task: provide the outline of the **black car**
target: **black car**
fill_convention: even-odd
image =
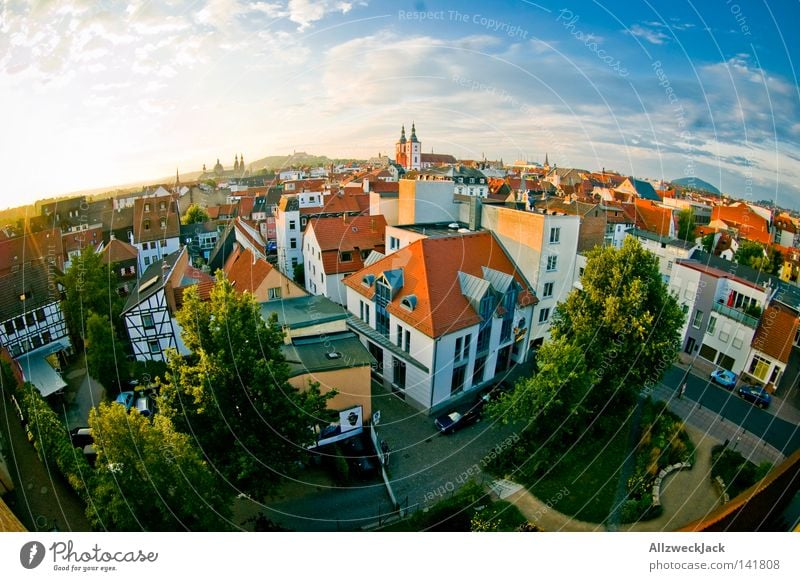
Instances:
[[[488,398],[487,396],[482,396],[478,401],[468,408],[460,408],[440,416],[435,419],[435,427],[443,434],[451,434],[464,427],[479,421],[485,404]]]
[[[341,444],[343,452],[347,457],[351,472],[362,478],[369,478],[378,472],[378,460],[376,456],[371,441],[366,444],[361,434],[354,437],[344,440]]]
[[[744,385],[739,388],[738,393],[743,399],[752,403],[761,408],[765,408],[769,407],[772,398],[766,390],[762,388],[750,385]]]
[[[73,446],[82,449],[86,446],[93,444],[92,428],[88,427],[76,427],[70,431],[70,439]]]

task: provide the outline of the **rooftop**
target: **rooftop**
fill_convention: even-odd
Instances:
[[[320,295],[311,295],[302,297],[269,301],[260,304],[262,317],[267,321],[273,312],[277,315],[278,323],[281,327],[287,327],[291,329],[297,329],[334,321],[347,319],[347,312],[345,308],[325,297]]]
[[[292,344],[282,346],[281,349],[290,368],[290,376],[302,375],[315,372],[332,371],[339,369],[369,366],[373,365],[375,361],[356,335],[348,331],[318,336],[293,339]]]

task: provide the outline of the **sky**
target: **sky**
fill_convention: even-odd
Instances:
[[[248,2],[235,0],[108,1],[70,0],[36,1],[0,0],[0,154],[4,177],[0,208],[72,191],[148,180],[213,166],[218,158],[228,168],[240,152],[246,161],[299,151],[339,158],[365,158],[393,153],[401,125],[414,123],[424,152],[449,153],[464,159],[529,160],[592,170],[604,168],[639,177],[661,179],[698,176],[736,197],[800,208],[800,118],[798,1],[717,0],[713,2],[626,0],[599,2],[460,1],[286,0]]]

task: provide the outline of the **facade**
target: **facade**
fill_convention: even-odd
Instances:
[[[514,365],[527,359],[533,309],[537,301],[532,288],[494,236],[488,232],[467,233],[421,239],[345,278],[347,290],[347,308],[351,315],[348,325],[357,334],[377,362],[375,374],[386,387],[420,410],[432,411],[497,380]]]
[[[65,349],[70,347],[69,335],[60,305],[61,295],[56,279],[62,273],[44,260],[35,260],[14,271],[7,271],[0,276],[0,287],[3,291],[0,295],[0,343],[15,358],[45,346],[60,343]]]
[[[189,286],[197,285],[201,297],[207,298],[213,285],[213,278],[189,265],[188,253],[185,247],[179,251],[167,256],[160,262],[153,263],[147,268],[130,294],[123,310],[122,315],[133,350],[133,354],[137,361],[166,361],[165,350],[173,348],[183,355],[190,353],[181,340],[181,329],[174,315],[180,307],[183,290]]]
[[[177,251],[180,247],[180,224],[177,203],[171,194],[138,198],[134,201],[134,220],[130,243],[138,249],[139,271],[142,272],[153,263],[160,263],[164,257]]]
[[[211,254],[218,240],[220,227],[216,221],[209,220],[205,222],[186,225],[180,224],[180,241],[187,247],[191,262],[196,265],[203,264],[207,264]]]
[[[637,239],[643,247],[655,255],[659,260],[659,270],[664,282],[668,283],[676,261],[682,259],[686,259],[690,257],[693,251],[700,247],[695,243],[684,241],[669,237],[663,237],[653,233],[635,228],[627,230],[627,234]]]
[[[303,236],[303,259],[305,278],[305,288],[309,293],[323,295],[340,304],[346,304],[346,292],[342,281],[346,276],[363,268],[366,260],[373,250],[383,253],[386,222],[382,215],[337,218],[333,217],[316,218],[309,221]]]
[[[418,170],[422,168],[421,161],[421,143],[416,136],[415,125],[412,121],[411,136],[407,139],[406,137],[404,124],[401,130],[401,134],[400,138],[396,144],[396,149],[395,162],[407,170]]]
[[[117,276],[119,281],[117,290],[121,295],[126,296],[135,285],[137,280],[138,266],[138,251],[135,247],[121,240],[115,238],[112,233],[111,241],[103,247],[101,252],[103,263],[109,266],[113,270]]]

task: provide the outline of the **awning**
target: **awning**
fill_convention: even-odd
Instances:
[[[22,370],[25,381],[30,382],[38,389],[43,397],[47,397],[64,389],[67,385],[58,372],[48,362],[47,357],[57,352],[68,348],[69,344],[64,340],[58,340],[31,351],[16,359]]]

